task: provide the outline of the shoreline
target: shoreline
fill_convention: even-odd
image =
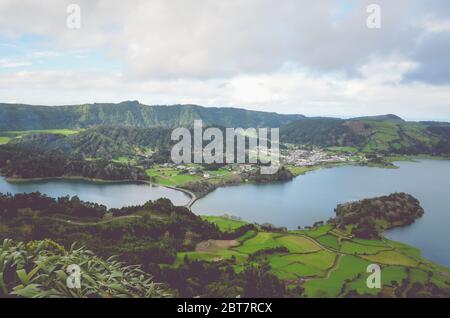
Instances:
[[[190,200],[183,206],[187,207],[190,211],[192,205],[198,198],[194,193],[186,189],[154,183],[146,180],[135,180],[131,179],[115,180],[100,179],[77,176],[46,177],[32,178],[13,178],[4,176],[0,174],[0,176],[4,178],[6,182],[15,184],[28,183],[42,181],[58,181],[56,180],[65,181],[82,181],[101,184],[146,184],[152,186],[157,186],[181,192],[189,196]]]
[[[148,183],[144,180],[137,180],[129,179],[113,180],[101,179],[84,177],[80,176],[72,176],[50,177],[25,178],[16,178],[8,177],[1,175],[7,182],[12,183],[23,183],[43,181],[60,180],[84,181],[95,183],[111,184],[118,183],[116,184],[125,183],[141,183],[139,184]]]
[[[83,181],[102,184],[124,184],[128,183],[133,184],[146,184],[152,186],[158,186],[173,190],[182,192],[190,197],[190,199],[184,206],[190,210],[195,202],[213,192],[218,188],[243,185],[253,183],[255,182],[232,182],[226,183],[218,182],[213,189],[201,195],[197,195],[190,190],[181,187],[165,185],[145,180],[135,180],[131,179],[113,180],[101,179],[78,176],[43,177],[33,178],[11,178],[0,174],[9,183],[23,183],[43,181],[61,180],[76,181]],[[400,168],[393,163],[404,161],[413,162],[419,162],[416,160],[450,160],[450,157],[426,155],[402,155],[398,156],[385,156],[386,164],[353,162],[342,162],[328,163],[319,165],[303,167],[307,169],[299,173],[295,173],[290,170],[293,175],[292,180],[278,181],[277,182],[284,182],[291,181],[295,178],[324,168],[332,168],[348,166],[355,166],[386,169],[396,169]],[[270,182],[268,183],[260,183],[263,184],[270,184],[275,182]],[[297,166],[290,166],[295,168]]]

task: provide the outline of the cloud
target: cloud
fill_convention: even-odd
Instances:
[[[0,39],[8,39],[9,46],[20,40],[26,51],[16,56],[0,56],[0,91],[5,100],[45,104],[60,104],[138,99],[148,104],[194,103],[215,106],[239,106],[253,109],[313,115],[361,115],[385,113],[396,113],[406,118],[450,118],[448,101],[450,79],[449,44],[450,2],[445,0],[380,0],[382,29],[368,29],[366,25],[368,0],[329,1],[285,0],[131,0],[127,1],[95,0],[77,0],[81,8],[82,29],[76,30],[66,28],[67,6],[73,0],[22,1],[0,0]],[[35,64],[44,58],[44,63],[37,68]]]
[[[18,61],[7,59],[0,59],[0,69],[5,68],[15,68],[28,66],[32,65],[32,63],[28,61]]]
[[[279,71],[288,65],[307,69],[312,72],[340,72],[353,77],[357,69],[375,56],[388,56],[396,52],[407,53],[412,49],[424,28],[411,22],[417,19],[422,20],[435,13],[414,1],[400,0],[395,1],[379,0],[382,11],[382,29],[372,31],[366,27],[367,7],[372,1],[350,1],[351,5],[338,1],[323,1],[312,3],[306,0],[198,0],[194,1],[174,0],[131,1],[80,0],[82,28],[78,30],[67,29],[65,22],[67,17],[66,8],[71,1],[50,0],[44,3],[30,0],[18,1],[0,0],[0,32],[5,35],[16,36],[29,32],[46,36],[46,42],[58,48],[105,48],[109,55],[124,62],[130,75],[140,79],[157,78],[211,78]],[[446,5],[438,1],[434,1],[437,7]]]
[[[326,75],[313,75],[303,71],[280,72],[263,75],[241,75],[230,78],[205,80],[197,79],[178,79],[134,81],[119,73],[67,72],[60,71],[0,73],[0,93],[4,100],[15,100],[19,102],[50,105],[75,104],[97,102],[112,102],[137,99],[142,103],[150,105],[159,104],[197,104],[207,106],[219,106],[242,107],[249,109],[285,113],[300,113],[312,116],[316,115],[346,117],[394,113],[408,119],[450,120],[450,108],[447,103],[450,98],[450,86],[432,87],[426,84],[418,83],[403,85],[399,83],[392,84],[409,68],[408,62],[394,59],[388,62],[374,61],[365,67],[371,76],[361,79],[342,80]],[[381,76],[384,70],[391,68],[388,76]],[[379,73],[371,73],[370,69],[380,69]]]
[[[410,82],[419,81],[435,85],[439,85],[450,84],[450,30],[444,30],[442,31],[429,33],[422,38],[416,49],[412,51],[410,55],[412,59],[414,59],[418,65],[417,68],[405,74],[405,83]]]

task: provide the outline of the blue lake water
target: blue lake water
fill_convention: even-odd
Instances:
[[[261,223],[268,222],[278,226],[285,226],[292,230],[300,226],[311,225],[314,221],[325,220],[334,216],[334,208],[339,203],[388,194],[395,192],[407,192],[418,198],[425,211],[425,215],[410,226],[391,230],[384,234],[388,237],[412,245],[421,249],[424,256],[440,264],[450,266],[450,161],[440,160],[421,160],[417,162],[397,162],[398,169],[389,169],[349,166],[321,169],[296,178],[291,182],[261,185],[249,184],[220,188],[194,203],[192,208],[195,213],[209,215],[220,215],[227,213],[238,216],[245,220]]]
[[[118,208],[131,205],[141,205],[149,200],[153,200],[164,197],[168,198],[176,205],[184,205],[189,202],[190,197],[184,193],[179,191],[163,187],[145,184],[127,183],[106,183],[92,182],[80,180],[61,180],[57,179],[53,180],[12,183],[7,182],[3,177],[0,177],[0,192],[7,193],[26,193],[38,191],[52,197],[59,197],[68,195],[72,196],[77,195],[81,200],[95,202],[106,205],[109,208]]]

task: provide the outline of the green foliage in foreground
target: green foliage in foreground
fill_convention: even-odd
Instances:
[[[62,298],[67,297],[146,297],[168,297],[172,294],[160,284],[154,283],[151,276],[140,270],[139,266],[126,266],[112,258],[105,260],[98,257],[93,253],[83,248],[72,247],[67,253],[63,247],[49,240],[37,241],[32,241],[26,244],[22,243],[16,243],[11,240],[5,240],[0,247],[0,297],[22,297],[31,298],[54,297]],[[68,266],[74,264],[81,267],[81,288],[67,288],[67,282],[68,274],[66,270]]]

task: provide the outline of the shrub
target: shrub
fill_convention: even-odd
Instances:
[[[49,240],[31,242],[26,244],[6,239],[0,247],[0,297],[30,297],[34,298],[49,297],[57,297],[61,298],[72,297],[106,297],[171,297],[171,292],[162,285],[152,281],[152,277],[141,270],[139,266],[126,266],[113,258],[103,260],[84,248],[75,248],[74,244],[67,252],[56,243]],[[68,288],[66,282],[68,277],[67,268],[73,264],[79,265],[81,272],[81,288]]]

